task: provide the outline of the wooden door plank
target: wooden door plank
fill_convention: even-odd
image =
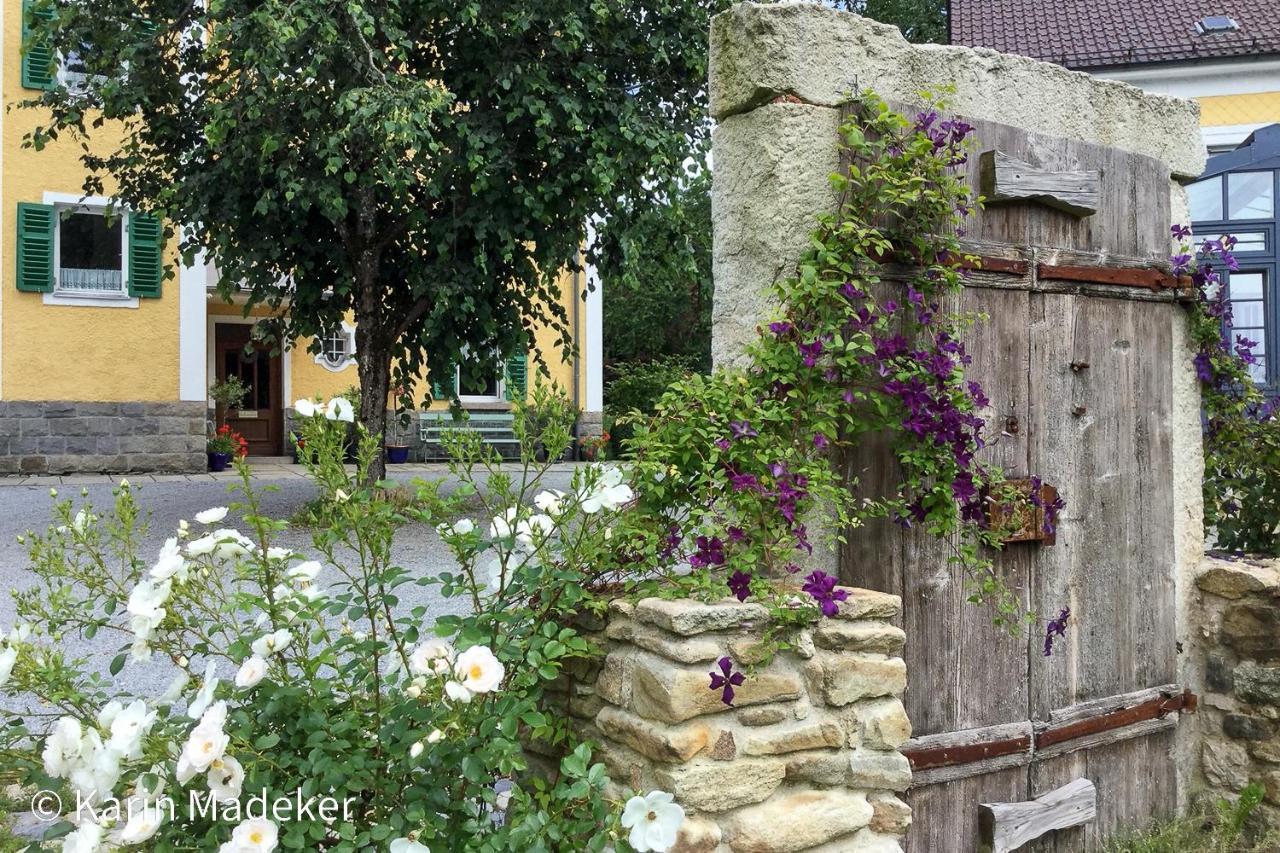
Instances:
[[[1002,803],[982,803],[979,808],[980,816],[981,850],[993,853],[1011,853],[1025,844],[1050,832],[1082,825],[1094,820],[1097,812],[1097,789],[1088,778],[1079,778],[1029,801]]]
[[[912,809],[912,823],[904,843],[905,853],[970,853],[978,848],[979,841],[979,802],[1024,800],[1030,797],[1026,767],[1018,767],[993,773],[910,790],[904,798]]]

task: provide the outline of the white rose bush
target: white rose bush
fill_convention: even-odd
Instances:
[[[574,628],[577,613],[600,606],[590,592],[617,561],[606,558],[607,540],[633,496],[620,468],[580,468],[569,491],[542,487],[549,464],[527,461],[516,470],[463,430],[448,437],[460,486],[446,497],[436,483],[418,482],[412,501],[394,500],[387,484],[361,485],[379,442],[362,433],[355,466],[343,466],[351,406],[310,401],[297,407],[309,472],[322,494],[309,554],[296,553],[275,542],[287,523],[267,517],[244,464],[234,500],[181,523],[154,554],[141,551],[148,524],[136,487],[121,483],[110,510],[62,499],[47,532],[24,536],[37,584],[14,594],[20,623],[0,637],[1,761],[27,787],[57,792],[64,811],[33,850],[271,851],[662,850],[673,844],[682,813],[666,798],[650,808],[605,797],[606,771],[547,704],[542,690],[571,664],[598,651]],[[516,418],[525,459],[558,458],[572,439],[561,398],[539,390],[536,417]],[[457,565],[442,573],[398,564],[391,553],[396,534],[407,524],[430,524],[453,551]],[[469,613],[426,620],[425,609],[404,603],[406,588],[431,587]],[[530,772],[525,747],[533,741],[557,748],[565,758],[550,779]],[[138,667],[171,670],[154,692],[130,690]],[[101,655],[73,658],[64,641],[72,636],[93,642]],[[476,518],[459,517],[461,503],[481,506]]]

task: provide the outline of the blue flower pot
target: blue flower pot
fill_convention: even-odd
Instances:
[[[409,446],[386,446],[386,459],[389,464],[403,464],[408,461],[409,453]]]
[[[207,452],[209,470],[213,472],[220,472],[224,471],[229,467],[231,460],[231,454],[223,453]]]

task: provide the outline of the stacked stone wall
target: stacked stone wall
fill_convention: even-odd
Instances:
[[[1198,644],[1192,651],[1197,666],[1201,696],[1197,719],[1203,787],[1214,798],[1237,795],[1251,781],[1265,785],[1265,800],[1258,811],[1271,827],[1280,829],[1280,560],[1230,560],[1206,557],[1195,580],[1199,591]]]
[[[59,401],[4,401],[0,403],[0,475],[33,474],[156,472],[199,472],[207,469],[205,404],[198,402],[105,402]]]
[[[786,851],[843,851],[877,853],[896,851],[910,821],[910,809],[898,796],[912,782],[908,760],[897,750],[912,733],[901,699],[907,672],[900,655],[906,636],[894,623],[902,609],[899,597],[852,588],[838,615],[795,634],[793,648],[761,661],[768,615],[762,606],[730,600],[709,604],[685,600],[644,599],[635,604],[614,602],[608,620],[593,627],[606,653],[599,663],[559,686],[581,733],[595,741],[618,791],[667,790],[686,810],[687,818],[675,850],[679,853],[782,853]],[[708,685],[717,661],[727,654],[748,675],[729,708]]]

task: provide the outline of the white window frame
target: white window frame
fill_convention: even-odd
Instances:
[[[325,338],[320,340],[320,351],[314,355],[314,361],[318,364],[331,372],[340,372],[356,363],[355,328],[350,324],[343,322],[337,331],[346,339],[346,355],[339,363],[330,359],[324,351]]]
[[[461,365],[455,366],[454,387],[459,391],[458,398],[460,403],[486,404],[507,402],[506,397],[506,372],[504,363],[499,363],[495,395],[464,395],[460,393],[462,385]],[[464,349],[463,358],[467,355]]]
[[[68,193],[44,192],[42,202],[55,208],[53,259],[54,290],[43,295],[43,304],[50,305],[93,307],[128,308],[139,308],[139,299],[128,294],[129,263],[128,224],[128,213],[118,206],[116,210],[122,221],[121,236],[121,289],[115,292],[63,290],[60,286],[61,258],[60,253],[62,235],[61,220],[63,213],[67,211],[103,215],[112,203],[112,199],[95,196],[86,197]]]

